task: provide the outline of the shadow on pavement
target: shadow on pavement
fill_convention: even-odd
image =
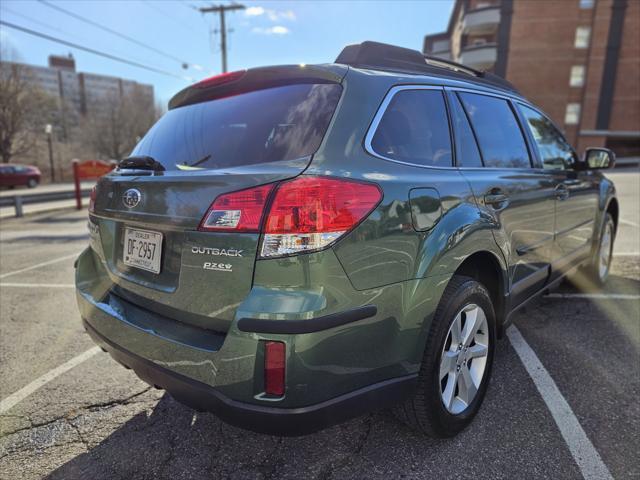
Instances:
[[[51,473],[46,479],[130,479],[229,478],[234,479],[257,478],[323,479],[336,478],[458,478],[461,471],[476,478],[517,478],[524,472],[534,473],[529,478],[578,477],[576,467],[527,375],[507,341],[498,344],[495,370],[485,403],[473,425],[452,440],[434,440],[413,432],[385,411],[366,415],[308,436],[282,438],[252,433],[225,424],[209,413],[197,413],[179,404],[166,393],[150,412],[139,413],[118,427],[105,439],[99,434],[95,436],[98,444],[66,463]],[[77,417],[73,421],[86,444],[92,430],[101,430],[94,419]],[[97,421],[115,421],[108,415]]]

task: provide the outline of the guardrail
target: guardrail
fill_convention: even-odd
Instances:
[[[15,210],[15,217],[23,217],[23,205],[29,204],[42,203],[76,198],[76,192],[73,190],[55,192],[39,193],[32,193],[18,194],[10,196],[6,196],[0,197],[0,207],[14,206]],[[81,189],[81,197],[90,197],[91,188],[84,189]]]

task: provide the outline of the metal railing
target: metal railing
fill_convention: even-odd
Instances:
[[[71,189],[67,191],[63,191],[42,193],[18,193],[14,195],[0,197],[0,207],[14,206],[15,210],[15,216],[20,217],[24,216],[23,205],[30,204],[43,203],[62,200],[73,199],[75,198],[75,190]],[[80,189],[82,197],[90,197],[91,188]]]

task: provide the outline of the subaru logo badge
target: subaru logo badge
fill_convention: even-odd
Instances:
[[[139,190],[132,188],[124,192],[122,199],[124,205],[128,208],[132,208],[136,207],[139,203],[142,197],[141,193]]]

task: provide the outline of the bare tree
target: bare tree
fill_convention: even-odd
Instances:
[[[0,156],[3,163],[8,163],[13,156],[26,154],[35,146],[37,137],[44,135],[44,126],[48,121],[52,111],[55,107],[55,100],[32,83],[29,77],[28,67],[15,63],[3,62],[0,66]]]
[[[123,96],[115,93],[94,104],[91,109],[91,113],[87,115],[83,128],[84,132],[83,137],[87,145],[103,157],[118,160],[128,155],[138,141],[152,125],[156,119],[156,111],[153,101],[142,88],[136,87],[131,91]]]

